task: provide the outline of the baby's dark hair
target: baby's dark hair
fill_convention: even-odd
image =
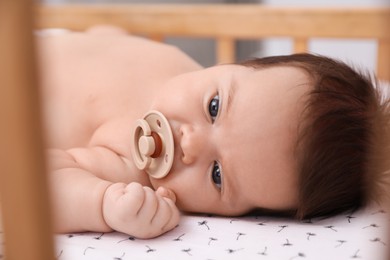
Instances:
[[[340,61],[322,56],[310,54],[295,54],[283,56],[275,56],[253,59],[239,64],[257,69],[277,66],[290,66],[302,69],[309,75],[313,88],[308,94],[299,126],[299,135],[296,147],[296,158],[298,163],[299,185],[299,204],[294,213],[295,217],[301,219],[334,215],[349,210],[354,210],[366,204],[383,192],[383,185],[387,186],[385,178],[389,170],[389,158],[386,158],[389,146],[389,101],[384,101],[377,86],[368,73],[361,73]]]

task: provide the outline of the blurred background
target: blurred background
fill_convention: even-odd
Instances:
[[[258,4],[270,6],[303,7],[368,7],[390,7],[390,1],[388,0],[298,0],[294,1],[290,0],[181,0],[83,0],[41,0],[41,2],[51,4],[87,3],[88,4],[121,3],[137,3],[144,4],[148,3],[161,4],[167,3],[172,4],[219,4],[223,3],[240,4]],[[312,39],[309,43],[309,48],[310,52],[321,54],[340,59],[359,68],[364,68],[373,71],[376,67],[376,59],[375,59],[377,47],[375,40],[364,39],[350,40]],[[292,41],[287,38],[272,38],[266,40],[248,41],[239,41],[236,46],[237,60],[244,60],[253,57],[288,54],[292,53]],[[175,38],[171,37],[164,40],[166,42],[177,46],[205,67],[211,66],[216,63],[215,56],[215,41],[211,39]]]

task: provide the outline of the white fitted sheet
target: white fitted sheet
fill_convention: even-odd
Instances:
[[[204,215],[184,215],[178,227],[171,231],[157,238],[148,240],[137,239],[127,235],[115,232],[111,233],[84,233],[56,235],[56,253],[57,259],[65,260],[84,259],[115,259],[119,260],[132,259],[234,259],[313,259],[317,260],[326,259],[358,259],[377,260],[386,259],[386,253],[388,249],[387,226],[390,218],[388,214],[378,206],[370,206],[350,214],[346,213],[327,219],[314,219],[310,221],[300,222],[285,218],[280,218],[261,216],[253,216],[238,218],[226,218]]]

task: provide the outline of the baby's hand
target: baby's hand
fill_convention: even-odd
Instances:
[[[152,238],[160,235],[172,229],[178,224],[180,214],[175,204],[175,196],[173,192],[161,187],[156,191],[148,187],[145,187],[138,183],[134,182],[127,185],[123,183],[117,183],[113,184],[106,190],[103,201],[103,216],[108,226],[117,231],[125,233],[142,239]]]

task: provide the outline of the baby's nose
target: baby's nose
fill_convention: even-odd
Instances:
[[[200,154],[206,150],[205,147],[206,144],[205,135],[200,129],[196,129],[190,125],[182,125],[180,129],[180,133],[181,137],[180,144],[183,154],[182,155],[182,159],[183,163],[188,165],[193,163],[199,158]]]

